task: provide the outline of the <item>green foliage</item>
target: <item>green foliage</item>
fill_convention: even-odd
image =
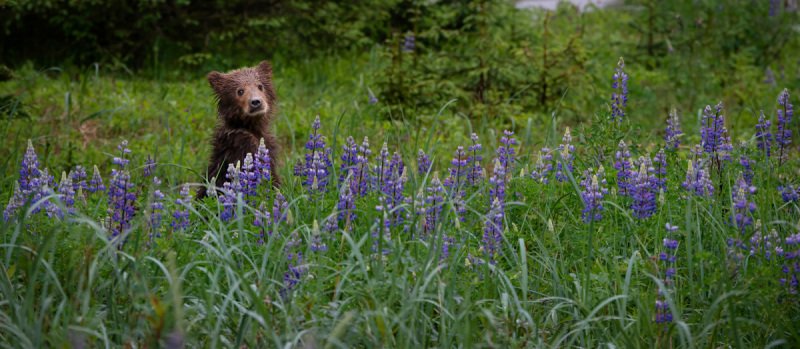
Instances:
[[[536,13],[516,10],[511,2],[500,0],[476,0],[433,3],[425,1],[411,1],[400,22],[391,27],[391,35],[385,45],[384,54],[391,63],[379,78],[381,100],[386,103],[391,117],[414,116],[418,113],[428,111],[449,99],[457,99],[456,109],[470,118],[487,117],[491,119],[529,112],[541,112],[551,110],[558,102],[569,86],[579,84],[584,77],[586,56],[582,44],[583,16],[565,5],[556,13]],[[415,38],[415,48],[406,47],[406,39]]]
[[[4,42],[0,54],[4,62],[20,63],[31,59],[43,64],[62,64],[65,60],[84,65],[97,62],[125,66],[158,68],[166,63],[166,68],[174,68],[173,60],[190,67],[209,65],[234,67],[245,61],[262,59],[279,55],[297,58],[336,50],[365,47],[385,33],[380,24],[387,20],[386,9],[392,7],[397,0],[387,0],[364,2],[321,2],[305,0],[274,1],[162,1],[94,1],[15,0],[2,4],[3,11],[0,20],[1,37]]]

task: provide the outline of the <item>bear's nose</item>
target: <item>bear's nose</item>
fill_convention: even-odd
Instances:
[[[253,108],[257,108],[261,106],[262,102],[260,99],[251,99],[250,102],[250,106]]]

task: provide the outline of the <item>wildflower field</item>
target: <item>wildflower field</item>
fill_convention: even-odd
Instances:
[[[760,91],[740,91],[741,85],[703,89],[695,105],[684,101],[662,112],[646,104],[662,102],[646,80],[667,81],[670,71],[647,72],[640,62],[609,55],[594,58],[604,69],[597,85],[573,86],[564,95],[593,95],[568,112],[572,100],[566,96],[546,114],[476,117],[453,111],[456,100],[444,101],[415,120],[390,116],[371,74],[386,65],[378,50],[275,65],[280,109],[274,130],[284,149],[275,155],[263,147],[225,171],[226,184],[216,189],[203,177],[214,119],[214,100],[203,78],[179,80],[124,77],[104,72],[96,65],[73,74],[58,69],[18,68],[13,79],[0,83],[3,104],[0,197],[5,203],[0,231],[0,344],[4,347],[252,348],[457,347],[791,348],[800,346],[800,122],[792,110],[798,100],[798,78],[749,79]],[[397,43],[409,56],[423,50],[409,34]],[[283,184],[274,187],[269,164],[275,158]],[[193,194],[202,186],[210,186],[209,197],[198,201]],[[583,115],[564,119],[561,112]]]

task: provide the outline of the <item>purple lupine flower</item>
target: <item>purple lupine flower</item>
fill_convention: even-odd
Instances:
[[[359,185],[355,177],[354,171],[350,170],[347,177],[348,181],[342,184],[339,193],[339,199],[337,205],[337,214],[330,218],[328,223],[326,221],[326,230],[330,232],[337,230],[339,221],[344,221],[344,229],[348,230],[352,228],[352,223],[356,217],[355,210],[355,198],[353,194],[354,189]]]
[[[580,184],[584,190],[580,194],[584,207],[582,214],[583,221],[587,223],[594,221],[598,221],[602,219],[602,212],[604,209],[602,202],[604,197],[608,192],[606,185],[606,181],[604,177],[604,170],[602,168],[595,173],[591,173],[594,171],[591,168],[584,171],[583,175],[583,179]]]
[[[781,286],[786,288],[787,293],[791,295],[797,295],[800,290],[800,285],[798,282],[798,276],[800,276],[800,233],[796,233],[787,237],[786,236],[782,254],[783,260],[782,271],[784,275],[779,281]]]
[[[734,215],[733,219],[740,232],[744,233],[746,228],[753,223],[752,213],[755,211],[756,207],[755,203],[750,198],[756,191],[755,187],[747,183],[743,176],[740,176],[737,181],[733,189],[733,197]]]
[[[272,223],[270,233],[270,237],[277,229],[277,225],[287,221],[289,213],[288,208],[288,203],[284,196],[280,191],[277,191],[275,197],[273,201],[272,218]]]
[[[41,172],[39,169],[39,163],[37,154],[36,154],[31,140],[28,140],[27,148],[23,158],[21,167],[19,172],[20,176],[18,183],[22,192],[25,193],[30,193],[37,189],[31,183],[36,179],[40,178]]]
[[[489,196],[493,203],[495,197],[496,198],[499,199],[501,204],[505,208],[506,188],[506,177],[505,168],[501,164],[499,159],[495,159],[495,164],[493,170],[493,174],[489,180]]]
[[[432,163],[429,156],[421,149],[419,149],[417,159],[417,173],[422,177],[426,176],[429,171],[430,171]]]
[[[332,164],[330,160],[330,149],[326,147],[326,143],[324,138],[319,132],[321,124],[318,114],[312,125],[312,132],[305,146],[307,152],[305,156],[305,166],[299,165],[295,167],[295,174],[305,178],[303,184],[311,193],[316,192],[324,192],[327,190],[328,176]]]
[[[771,121],[765,118],[764,112],[762,110],[759,117],[758,122],[756,126],[756,132],[755,137],[757,142],[757,146],[760,151],[762,151],[766,158],[769,158],[771,155],[772,137],[771,128]]]
[[[388,173],[390,179],[395,179],[402,175],[405,171],[405,165],[400,154],[396,150],[392,155],[389,165]]]
[[[69,173],[70,179],[73,185],[73,191],[77,193],[80,191],[83,192],[87,191],[88,187],[86,182],[87,174],[85,169],[82,165],[78,165]]]
[[[653,215],[656,209],[656,193],[658,190],[655,185],[655,182],[648,171],[646,161],[642,158],[640,158],[640,170],[635,175],[631,184],[631,196],[633,199],[631,206],[634,216],[641,219],[647,218]]]
[[[370,229],[370,233],[373,241],[371,248],[372,252],[376,252],[380,251],[383,255],[388,255],[391,251],[390,247],[391,241],[390,219],[389,218],[386,211],[379,205],[377,209],[382,212],[382,217],[376,217],[375,222]]]
[[[19,209],[24,206],[26,198],[20,188],[19,183],[15,183],[13,193],[9,200],[9,201],[3,213],[4,222],[8,222],[11,218],[17,211]]]
[[[266,148],[264,139],[261,138],[255,155],[253,160],[256,179],[256,187],[262,183],[270,183],[272,179],[271,177],[272,165],[272,161],[270,153],[268,148]]]
[[[754,224],[754,233],[750,239],[750,251],[749,255],[752,257],[758,255],[762,257],[767,261],[771,261],[776,253],[777,252],[781,251],[780,244],[780,240],[777,231],[773,229],[770,233],[764,234],[761,233],[762,225],[760,220],[756,220]]]
[[[129,173],[125,168],[129,162],[126,156],[130,151],[127,140],[123,140],[117,148],[120,152],[120,156],[113,159],[113,163],[120,168],[112,170],[111,179],[108,191],[108,211],[110,218],[109,226],[111,230],[110,240],[114,240],[126,232],[135,213],[135,208],[136,194],[133,190],[134,186]],[[117,242],[119,249],[124,242],[124,240]]]
[[[237,162],[236,166],[229,164],[226,173],[226,177],[227,181],[223,183],[223,187],[221,189],[221,195],[219,195],[218,200],[223,205],[223,210],[220,215],[221,219],[226,222],[235,216],[236,207],[238,200],[239,194],[242,194],[243,188],[241,180],[241,164]]]
[[[177,207],[173,215],[172,227],[176,230],[184,230],[189,227],[190,221],[189,219],[192,200],[189,185],[185,183],[181,188],[179,196],[175,201]]]
[[[777,123],[777,129],[774,138],[778,148],[777,152],[780,166],[788,157],[789,149],[791,143],[792,131],[790,128],[793,115],[793,105],[791,104],[788,89],[784,89],[778,98],[779,107],[777,111],[778,120]]]
[[[504,134],[501,138],[500,143],[503,144],[497,148],[497,158],[503,168],[503,172],[507,177],[511,177],[516,164],[516,152],[514,146],[519,144],[516,138],[513,138],[514,132],[509,130],[504,130]]]
[[[453,237],[443,234],[442,237],[442,253],[440,256],[439,261],[441,262],[448,258],[449,258],[451,251],[456,246],[456,241]]]
[[[704,152],[711,157],[714,165],[718,170],[721,166],[720,160],[730,161],[730,153],[733,150],[725,123],[725,119],[722,113],[723,106],[721,102],[716,105],[714,110],[708,105],[704,108],[701,129],[701,142]]]
[[[135,209],[134,204],[136,200],[136,195],[133,190],[134,186],[132,182],[129,174],[126,170],[118,169],[113,169],[112,171],[110,184],[108,190],[108,208],[110,219],[109,225],[111,230],[110,240],[114,240],[126,232],[135,213]],[[118,243],[120,247],[123,242]]]
[[[55,185],[54,177],[50,175],[48,169],[46,168],[40,171],[40,177],[35,179],[30,183],[33,190],[30,202],[33,203],[41,202],[41,205],[35,208],[32,212],[36,213],[40,212],[43,207],[46,213],[49,218],[57,217],[61,217],[61,212],[59,207],[55,205],[52,201],[46,198],[53,193],[53,189]]]
[[[613,76],[612,88],[613,90],[611,97],[611,105],[612,113],[611,115],[612,121],[621,122],[625,116],[625,108],[627,104],[628,94],[628,76],[624,71],[624,61],[622,57],[620,57],[617,67]]]
[[[36,203],[51,194],[54,187],[54,180],[46,169],[40,170],[38,158],[36,154],[31,140],[28,140],[27,148],[22,161],[21,167],[19,172],[20,176],[18,182],[19,193],[15,193],[10,199],[9,203],[4,212],[4,217],[8,219],[20,208],[28,202]],[[45,200],[41,205],[34,207],[33,213],[37,213],[44,207],[49,217],[58,215],[58,207],[49,200]]]
[[[123,140],[118,146],[117,148],[120,152],[120,157],[114,157],[112,162],[116,165],[123,169],[128,165],[129,161],[125,156],[131,153],[131,151],[128,147],[128,140]]]
[[[402,48],[404,52],[413,52],[415,49],[415,45],[416,41],[415,36],[414,34],[409,34],[405,35],[403,44],[403,48]]]
[[[386,142],[384,142],[382,147],[377,158],[376,159],[377,163],[374,167],[373,188],[378,191],[384,191],[388,190],[387,183],[389,176],[389,155],[388,146]]]
[[[562,138],[562,143],[558,146],[559,159],[557,159],[555,178],[561,183],[570,179],[568,174],[573,172],[573,164],[575,147],[571,143],[572,139],[570,129],[568,126]]]
[[[628,146],[622,141],[619,142],[618,149],[615,154],[615,162],[614,167],[617,171],[617,177],[618,193],[623,196],[629,196],[632,190],[632,183],[634,176],[634,171],[630,159],[631,155]]]
[[[266,229],[270,226],[271,222],[271,218],[270,213],[266,208],[265,203],[262,201],[259,205],[258,209],[255,210],[254,214],[253,225],[259,228],[259,239],[257,243],[260,245],[264,244],[266,237]]]
[[[688,167],[685,180],[682,184],[683,188],[693,194],[699,196],[710,197],[713,193],[714,189],[708,171],[707,165],[704,165],[702,161],[696,161],[688,160]]]
[[[785,203],[798,201],[800,198],[800,187],[795,188],[792,184],[786,184],[788,185],[779,186],[778,189],[781,195],[782,199]]]
[[[531,177],[535,180],[545,184],[549,184],[549,174],[553,169],[553,155],[551,149],[547,147],[543,147],[539,152],[538,158],[536,164],[534,165],[534,169],[531,173]]]
[[[252,153],[247,153],[241,166],[239,174],[242,191],[243,196],[254,197],[257,195],[257,189],[260,182],[260,174],[255,165]]]
[[[683,134],[680,123],[679,117],[676,109],[672,109],[667,120],[667,125],[666,129],[665,138],[666,148],[669,150],[677,150],[680,144],[680,139]]]
[[[149,177],[152,176],[156,168],[156,163],[155,159],[148,155],[143,168],[143,172],[145,177]]]
[[[482,249],[486,254],[490,264],[495,264],[495,256],[500,250],[502,244],[504,227],[504,212],[503,205],[498,197],[494,197],[489,211],[484,220],[484,229]]]
[[[164,207],[163,201],[165,196],[158,187],[161,185],[161,180],[157,177],[153,176],[153,182],[154,190],[152,194],[152,200],[150,206],[150,214],[148,222],[150,230],[150,243],[152,243],[154,239],[160,237],[159,229],[161,224]]]
[[[742,173],[745,180],[748,185],[752,185],[753,181],[754,173],[752,166],[752,160],[745,155],[740,155],[739,163],[742,167]]]
[[[402,171],[393,181],[393,187],[392,192],[387,195],[387,199],[385,205],[389,210],[390,226],[399,226],[403,224],[404,217],[407,216],[407,211],[403,204],[410,203],[410,198],[404,195],[405,186],[407,182],[408,178],[406,171],[406,167],[402,167]],[[399,167],[397,171],[401,171]]]
[[[74,208],[76,192],[73,185],[72,178],[65,173],[67,172],[62,172],[62,178],[58,186],[58,196],[61,201],[67,209],[69,214],[71,214],[75,212]]]
[[[657,188],[662,190],[666,190],[666,183],[667,165],[666,154],[664,148],[661,148],[652,161],[654,178],[656,182]]]
[[[310,245],[312,252],[325,252],[329,249],[328,248],[327,244],[323,241],[323,239],[321,235],[317,234],[312,237]]]
[[[358,146],[352,136],[348,136],[342,149],[343,150],[342,154],[340,158],[341,159],[339,171],[340,172],[339,179],[340,186],[344,181],[347,175],[351,169],[354,170],[357,163],[358,150]]]
[[[467,169],[467,157],[462,146],[458,146],[455,155],[451,161],[451,166],[449,169],[449,174],[444,182],[444,186],[449,189],[449,196],[455,207],[457,216],[459,220],[464,221],[466,209],[465,199],[466,193],[462,188],[465,180]]]
[[[388,176],[385,187],[380,191],[379,203],[376,208],[379,211],[385,212],[387,220],[385,226],[388,228],[402,224],[405,214],[405,210],[402,205],[408,200],[403,193],[407,179],[406,170],[399,153],[395,152],[392,157],[389,168]]]
[[[424,234],[426,236],[434,231],[441,215],[442,210],[444,203],[444,197],[445,189],[438,176],[438,173],[434,173],[432,180],[426,189],[427,195],[425,198],[425,213]]]
[[[88,190],[90,193],[94,193],[98,191],[105,191],[106,189],[104,182],[100,174],[99,168],[95,165],[93,169],[93,175],[88,184]]]
[[[470,138],[473,144],[468,147],[470,154],[467,160],[469,164],[469,168],[467,174],[467,183],[473,186],[478,184],[482,179],[483,174],[483,170],[481,166],[482,156],[480,153],[482,149],[482,145],[478,141],[478,137],[476,133],[472,133]]]
[[[664,270],[662,280],[664,288],[659,290],[656,302],[656,311],[655,322],[658,324],[666,324],[672,322],[673,315],[670,309],[666,295],[668,293],[674,292],[674,279],[676,272],[676,251],[679,245],[678,241],[672,237],[679,228],[668,223],[666,225],[667,235],[662,242],[663,249],[658,258],[659,262]]]
[[[370,183],[373,181],[373,177],[370,172],[369,163],[369,159],[372,153],[370,147],[368,137],[364,137],[364,139],[360,146],[358,146],[354,165],[354,174],[353,178],[354,182],[350,183],[351,190],[359,196],[365,196],[368,192]]]
[[[281,292],[284,297],[288,296],[288,293],[296,287],[305,273],[307,269],[303,262],[303,258],[302,253],[299,252],[295,253],[287,253],[288,266],[287,271],[284,275],[284,288]]]

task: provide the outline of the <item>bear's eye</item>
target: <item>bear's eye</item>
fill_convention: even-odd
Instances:
[[[244,90],[242,89],[238,89],[237,91],[237,95],[240,96],[242,96],[244,92]]]
[[[261,91],[263,91],[263,87],[260,83],[258,86],[258,89]]]

